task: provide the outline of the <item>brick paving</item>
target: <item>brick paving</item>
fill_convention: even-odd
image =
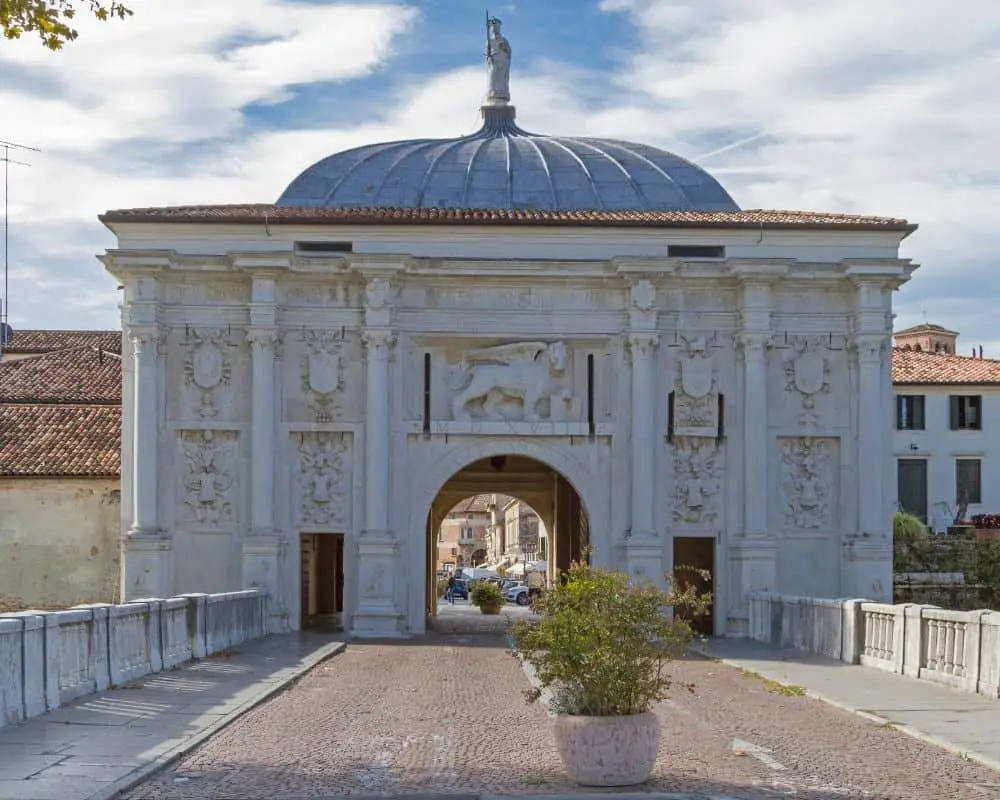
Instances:
[[[125,795],[132,800],[245,800],[429,794],[531,794],[582,793],[564,779],[542,708],[525,704],[522,693],[529,685],[522,669],[505,651],[502,636],[451,636],[398,643],[351,643],[344,654],[314,670],[295,687],[252,711],[169,769]],[[675,684],[671,699],[657,710],[663,722],[663,740],[653,780],[646,791],[673,792],[701,800],[759,800],[786,797],[808,800],[867,798],[876,800],[981,800],[1000,797],[1000,775],[889,728],[884,728],[710,660],[694,658],[673,665]]]

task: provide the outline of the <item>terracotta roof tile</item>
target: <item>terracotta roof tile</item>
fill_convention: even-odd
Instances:
[[[302,208],[258,204],[250,205],[186,206],[110,210],[99,217],[104,224],[146,222],[234,223],[303,224],[363,224],[386,225],[402,224],[537,225],[581,226],[752,228],[761,227],[799,229],[833,228],[911,232],[918,226],[901,219],[870,216],[783,210],[706,211],[600,211],[596,210],[556,211],[529,209],[471,209],[449,208],[436,209],[375,207],[364,208],[308,207]]]
[[[122,331],[76,330],[15,330],[10,342],[4,347],[4,351],[13,354],[31,354],[52,352],[58,350],[85,345],[111,352],[121,353]]]
[[[0,475],[8,476],[61,477],[115,477],[120,475],[121,423],[121,406],[88,406],[16,405],[0,405]]]
[[[0,403],[57,403],[62,404],[121,405],[122,372],[121,358],[117,353],[104,352],[87,344],[0,363]]]
[[[911,385],[928,384],[977,385],[1000,384],[1000,360],[907,350],[900,348],[892,348],[892,380],[894,384]]]

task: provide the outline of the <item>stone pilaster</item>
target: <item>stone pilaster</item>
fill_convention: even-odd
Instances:
[[[768,447],[769,439],[767,353],[771,345],[771,337],[768,332],[747,332],[740,333],[737,341],[743,356],[744,381],[743,400],[743,448],[744,452],[742,476],[743,484],[743,534],[747,537],[766,537],[768,533],[769,457]]]
[[[654,511],[655,456],[657,444],[654,425],[655,413],[655,356],[660,338],[652,332],[634,332],[629,334],[628,341],[631,354],[631,431],[630,452],[631,474],[631,540],[636,541],[649,541],[656,538]]]

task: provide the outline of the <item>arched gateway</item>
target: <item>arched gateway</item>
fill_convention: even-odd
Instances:
[[[112,210],[101,217],[119,240],[101,259],[124,288],[123,327],[132,349],[124,368],[123,493],[123,594],[125,599],[260,586],[270,592],[273,628],[298,628],[304,615],[331,614],[358,636],[409,635],[424,630],[427,593],[428,518],[449,481],[489,463],[540,464],[577,493],[587,510],[594,561],[624,569],[638,579],[657,580],[679,560],[714,571],[716,633],[744,633],[749,592],[887,597],[891,587],[890,497],[883,487],[889,464],[891,295],[915,267],[897,256],[900,241],[916,228],[902,220],[801,212],[742,211],[717,181],[692,162],[653,147],[624,141],[535,135],[518,127],[509,98],[510,44],[502,61],[492,60],[482,128],[468,137],[375,144],[336,154],[304,170],[273,205]]]

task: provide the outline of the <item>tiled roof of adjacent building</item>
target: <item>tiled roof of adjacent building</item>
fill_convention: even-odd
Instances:
[[[32,354],[47,353],[72,347],[87,346],[117,353],[121,353],[122,331],[34,330],[15,330],[11,339],[4,347],[4,352],[12,354]]]
[[[473,496],[464,500],[455,506],[449,513],[454,514],[479,513],[486,513],[488,505],[492,502],[493,495],[485,494]]]
[[[892,352],[892,380],[894,384],[911,385],[929,384],[954,385],[977,385],[1000,384],[1000,360],[934,353],[894,348]]]
[[[1,404],[0,409],[0,475],[27,477],[114,477],[120,475],[121,406],[82,406]]]
[[[121,405],[122,373],[121,356],[89,345],[81,345],[9,361],[0,365],[0,403],[19,403],[111,405]]]
[[[782,210],[706,211],[632,211],[504,209],[354,207],[291,207],[257,204],[251,205],[184,206],[109,210],[98,218],[106,224],[148,222],[279,224],[434,225],[508,225],[703,228],[839,229],[896,231],[910,233],[918,227],[902,219],[860,215]]]
[[[114,477],[120,475],[122,371],[120,331],[52,331],[32,330],[16,332],[7,351],[16,357],[0,361],[0,475],[20,477]]]

